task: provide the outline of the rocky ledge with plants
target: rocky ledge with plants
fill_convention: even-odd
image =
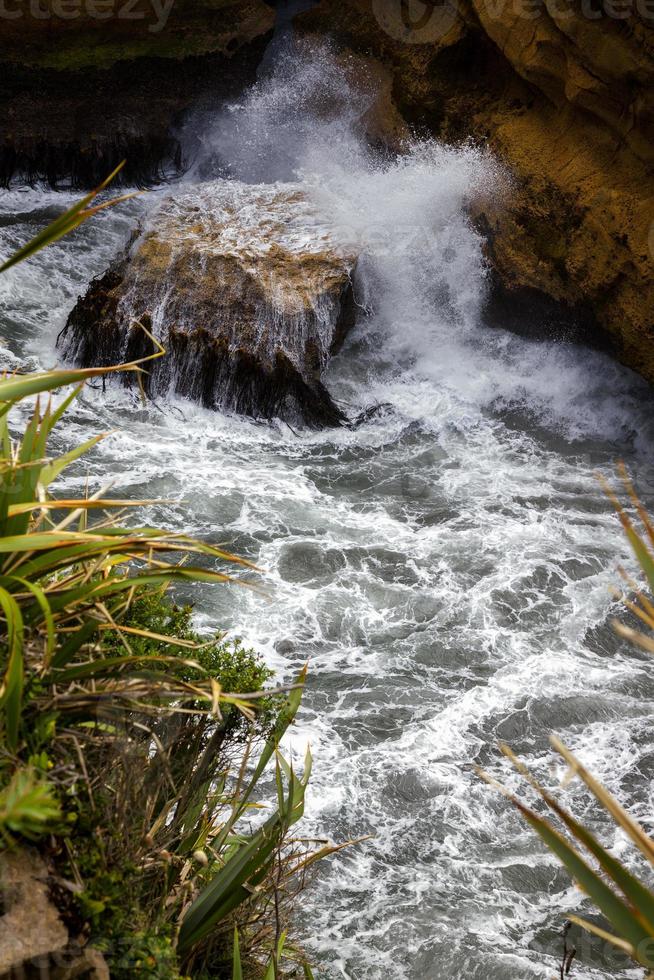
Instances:
[[[0,379],[0,668],[0,869],[3,887],[3,914],[0,918],[0,975],[74,977],[249,977],[312,976],[308,962],[286,933],[287,911],[313,863],[335,849],[294,839],[292,829],[302,815],[312,759],[307,753],[301,775],[284,757],[279,746],[300,705],[305,673],[283,689],[271,685],[272,674],[253,652],[221,636],[203,637],[194,630],[191,609],[177,606],[167,590],[176,583],[199,581],[219,585],[234,582],[234,570],[252,572],[247,563],[210,544],[127,522],[129,510],[147,502],[115,500],[104,491],[77,499],[62,499],[49,492],[61,473],[95,445],[102,435],[57,457],[49,455],[53,432],[88,379],[114,372],[115,367],[10,376]],[[5,268],[65,233],[94,213],[91,194],[8,262]],[[144,362],[132,362],[119,368],[141,375]]]

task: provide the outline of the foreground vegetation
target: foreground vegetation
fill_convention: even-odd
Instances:
[[[642,876],[635,875],[630,868],[632,861],[618,858],[550,792],[540,785],[506,745],[501,748],[556,820],[537,812],[484,773],[483,777],[508,797],[526,821],[563,865],[581,889],[588,895],[604,918],[606,926],[571,915],[568,920],[631,957],[634,962],[648,969],[648,980],[654,980],[654,841],[625,809],[557,737],[552,736],[551,741],[554,749],[568,766],[569,778],[579,777],[600,807],[644,860]],[[633,518],[606,482],[602,480],[605,491],[613,503],[624,531],[642,571],[645,585],[641,586],[621,569],[621,573],[629,593],[628,597],[620,596],[636,620],[647,628],[645,633],[615,620],[614,627],[619,634],[639,648],[650,654],[654,653],[654,606],[644,589],[654,596],[654,525],[637,495],[623,465],[619,469],[626,497],[631,505]],[[567,926],[564,931],[564,952],[560,970],[561,980],[572,971],[576,950],[567,940]]]
[[[37,855],[74,948],[92,947],[104,954],[113,977],[253,977],[310,976],[310,967],[285,934],[286,911],[312,863],[333,849],[294,841],[290,831],[302,815],[312,758],[307,754],[301,776],[283,757],[278,746],[299,708],[305,673],[284,691],[270,687],[271,674],[252,652],[220,637],[202,638],[194,631],[190,609],[177,607],[167,591],[177,581],[225,584],[248,565],[219,548],[156,528],[126,525],[126,509],[148,503],[108,499],[106,490],[81,499],[53,498],[49,488],[64,471],[98,442],[99,436],[58,456],[50,455],[54,431],[88,378],[111,372],[93,368],[0,378],[0,671],[0,846],[5,853]],[[6,269],[75,227],[96,212],[92,193],[4,265]],[[256,794],[264,776],[277,803],[262,810]],[[142,373],[144,361],[119,367]],[[41,923],[28,921],[28,933],[37,934]]]

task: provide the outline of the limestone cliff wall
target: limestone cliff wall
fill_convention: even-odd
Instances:
[[[552,0],[546,5],[535,0],[462,0],[438,5],[415,0],[325,0],[299,20],[302,31],[333,34],[348,46],[377,58],[393,71],[393,96],[402,113],[419,129],[454,141],[469,136],[486,141],[505,164],[511,178],[504,195],[477,206],[476,217],[487,233],[489,257],[504,288],[515,293],[538,292],[568,305],[575,316],[592,323],[598,340],[607,336],[621,360],[654,381],[654,33],[654,5],[628,0]]]

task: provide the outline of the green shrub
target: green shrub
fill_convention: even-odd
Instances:
[[[189,606],[178,606],[164,593],[159,590],[140,593],[133,599],[121,622],[123,629],[138,630],[151,635],[129,634],[129,645],[134,657],[147,659],[157,655],[179,658],[179,646],[171,646],[152,638],[152,634],[169,637],[186,642],[193,648],[192,659],[198,664],[200,669],[189,666],[186,661],[168,668],[173,675],[189,683],[200,681],[207,676],[215,678],[224,690],[236,694],[251,694],[262,691],[275,675],[255,651],[244,647],[239,639],[231,640],[220,634],[209,638],[198,633],[193,624],[193,608]],[[231,737],[247,737],[250,724],[241,711],[230,704],[221,709]],[[267,697],[259,703],[255,721],[257,730],[265,736],[274,723],[275,698]],[[103,638],[103,647],[107,653],[119,655],[124,649],[120,635],[114,632],[106,632]]]

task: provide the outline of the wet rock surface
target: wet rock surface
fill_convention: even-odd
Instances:
[[[354,323],[355,308],[352,281],[357,256],[335,244],[303,193],[294,185],[249,185],[218,180],[193,187],[165,200],[114,265],[91,285],[72,311],[59,343],[65,357],[82,365],[120,364],[150,354],[154,347],[139,322],[166,347],[166,356],[149,364],[144,386],[151,396],[174,391],[208,407],[265,419],[278,418],[314,426],[341,424],[345,419],[322,383],[320,375]]]
[[[296,19],[298,29],[310,35],[330,34],[344,47],[377,59],[392,75],[394,103],[419,132],[454,142],[471,137],[489,146],[506,167],[508,179],[504,194],[476,205],[473,215],[488,241],[487,254],[504,291],[517,297],[539,293],[568,309],[572,318],[592,316],[599,345],[609,341],[619,359],[654,382],[654,21],[642,5],[595,3],[588,5],[495,3],[491,0],[463,0],[459,3],[406,5],[396,0],[320,0],[316,7]]]

